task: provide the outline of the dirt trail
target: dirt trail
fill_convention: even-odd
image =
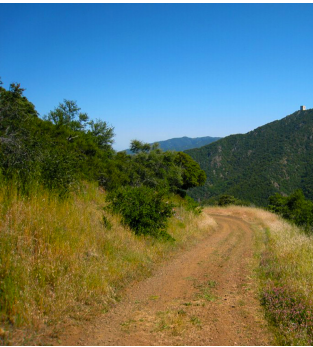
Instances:
[[[205,241],[160,267],[154,276],[134,285],[125,292],[121,301],[98,321],[83,332],[69,335],[61,339],[61,345],[267,345],[271,344],[271,337],[268,332],[256,294],[255,281],[252,276],[253,250],[253,232],[249,223],[237,217],[213,214],[208,208],[205,212],[214,218],[218,225],[215,231],[211,233]]]

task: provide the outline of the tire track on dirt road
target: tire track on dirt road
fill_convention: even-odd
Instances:
[[[257,297],[254,280],[252,274],[253,250],[253,233],[250,224],[237,217],[214,214],[210,214],[218,224],[217,229],[199,244],[190,250],[180,254],[174,259],[160,267],[153,276],[129,288],[125,292],[121,301],[107,313],[102,316],[94,325],[87,328],[82,332],[62,338],[60,344],[67,345],[269,345],[272,341]],[[209,208],[203,213],[208,213]]]

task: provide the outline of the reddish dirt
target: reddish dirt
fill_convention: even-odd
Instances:
[[[212,209],[207,209],[203,212],[214,218],[218,225],[214,232],[210,233],[206,239],[190,250],[178,255],[175,259],[161,266],[153,276],[128,288],[124,293],[122,300],[93,324],[88,323],[86,327],[70,333],[60,338],[59,342],[63,345],[270,345],[273,341],[269,332],[257,297],[256,282],[253,273],[254,260],[253,255],[253,232],[249,223],[245,221],[240,217],[218,214],[220,210]]]

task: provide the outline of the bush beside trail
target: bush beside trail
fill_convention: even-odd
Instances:
[[[156,237],[161,237],[169,239],[172,239],[166,231],[168,223],[168,219],[173,215],[173,208],[174,206],[164,192],[158,192],[151,188],[143,186],[139,187],[123,187],[111,192],[107,195],[106,200],[111,203],[105,208],[115,213],[120,213],[122,216],[122,220],[123,224],[129,226],[133,230],[136,235],[150,235]],[[167,197],[167,201],[164,200]]]
[[[296,190],[294,193],[288,196],[283,196],[277,193],[269,198],[269,203],[268,208],[270,211],[278,214],[284,218],[290,221],[296,225],[304,228],[306,232],[312,233],[313,225],[313,202],[305,198],[302,190]]]

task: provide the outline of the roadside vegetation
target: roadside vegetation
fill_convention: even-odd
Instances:
[[[251,203],[247,202],[249,201],[244,201],[237,198],[231,195],[224,194],[205,200],[201,201],[201,205],[207,206],[205,205],[214,206],[219,206],[223,207],[230,206],[251,206]]]
[[[277,213],[285,219],[290,221],[296,225],[304,229],[308,233],[312,233],[313,229],[313,202],[305,198],[303,191],[299,189],[292,194],[288,196],[283,196],[277,193],[269,198],[269,204],[268,209],[272,212]]]
[[[117,300],[121,289],[134,280],[148,276],[158,263],[169,257],[174,251],[191,245],[202,237],[205,229],[201,229],[192,211],[187,212],[183,198],[174,197],[175,211],[168,223],[167,232],[176,242],[169,242],[147,235],[136,236],[128,227],[122,226],[120,215],[111,215],[104,211],[106,193],[97,187],[96,183],[86,183],[81,186],[80,190],[67,199],[61,199],[46,190],[41,190],[29,197],[19,197],[16,189],[8,191],[3,188],[0,192],[1,213],[0,228],[0,239],[1,247],[0,262],[1,294],[0,298],[2,335],[2,343],[9,343],[13,338],[14,344],[25,344],[40,343],[39,332],[54,336],[63,323],[71,319],[75,321],[85,320],[92,315],[104,312]],[[21,336],[16,335],[19,329]]]
[[[229,205],[225,207],[215,207],[217,214],[237,216],[245,220],[253,226],[255,239],[255,261],[254,266],[259,283],[259,299],[264,308],[264,312],[275,337],[274,345],[313,345],[313,271],[313,235],[302,228],[274,213],[258,208]]]
[[[267,316],[275,328],[278,344],[285,345],[313,345],[313,275],[312,271],[313,265],[313,237],[309,235],[302,229],[274,215],[264,212],[259,213],[266,214],[266,218],[264,218],[265,246],[260,259],[260,272],[262,287],[262,291],[261,300],[265,308]]]
[[[260,210],[255,210],[256,215],[260,221],[262,221],[263,228],[256,232],[259,246],[259,258],[260,262],[259,273],[261,288],[260,292],[261,298],[261,302],[264,306],[267,318],[273,327],[278,345],[313,345],[313,275],[312,271],[313,265],[313,236],[297,226],[272,213]]]
[[[279,344],[288,345],[313,345],[313,275],[312,271],[313,265],[313,203],[305,197],[300,189],[288,196],[283,196],[279,194],[270,197],[268,209],[284,219],[270,217],[266,218],[266,248],[261,258],[261,277],[263,281],[262,303],[266,310],[269,319],[276,328],[277,340]]]
[[[155,145],[151,146],[136,140],[132,141],[131,146],[134,155],[128,155],[124,152],[116,153],[112,148],[114,129],[102,120],[91,121],[87,114],[82,112],[75,101],[65,100],[46,116],[40,118],[33,104],[23,95],[24,91],[18,83],[13,83],[8,90],[0,86],[0,329],[0,342],[6,344],[41,344],[40,336],[57,336],[58,329],[68,320],[84,320],[93,315],[107,310],[112,302],[117,301],[121,289],[132,281],[145,277],[162,261],[182,247],[187,247],[203,235],[196,218],[202,209],[185,195],[187,189],[204,183],[206,176],[195,161],[182,152],[164,152]]]

